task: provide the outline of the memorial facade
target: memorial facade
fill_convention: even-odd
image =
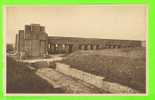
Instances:
[[[79,50],[95,50],[110,49],[127,48],[142,47],[142,41],[129,40],[125,40],[107,39],[101,39],[87,38],[83,38],[65,37],[61,37],[47,36],[49,35],[45,32],[45,28],[44,26],[40,26],[40,24],[32,24],[30,25],[25,25],[25,29],[23,30],[19,30],[19,32],[16,36],[16,43],[15,47],[18,55],[19,54],[21,56],[23,55],[29,57],[42,57],[47,55],[48,54],[53,54],[66,53],[70,53]]]
[[[33,24],[29,25],[25,25],[25,30],[19,30],[19,32],[16,36],[16,47],[15,45],[16,50],[19,55],[23,55],[29,57],[38,57],[45,56],[47,53],[48,40],[48,36],[46,32],[45,31],[45,27],[41,26],[38,24]]]

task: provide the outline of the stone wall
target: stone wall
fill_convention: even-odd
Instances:
[[[84,72],[80,70],[78,70],[74,68],[72,68],[68,65],[60,63],[56,63],[56,70],[65,74],[71,76],[75,78],[77,78],[91,84],[101,88],[103,84],[103,81],[104,77],[94,75],[90,73]]]
[[[127,40],[122,40],[106,39],[101,39],[85,38],[81,38],[65,37],[48,37],[48,52],[52,54],[59,53],[69,53],[79,50],[98,50],[105,49],[122,48],[130,48],[139,47],[143,46],[140,44],[142,43],[141,41]]]
[[[90,73],[87,73],[77,69],[73,68],[72,68],[68,65],[61,63],[56,63],[56,71],[58,71],[65,74],[66,75],[82,80],[97,87],[98,87],[98,88],[111,93],[118,93],[116,94],[121,93],[140,93],[140,92],[127,86],[126,86],[113,82],[104,81],[104,77],[94,75]]]

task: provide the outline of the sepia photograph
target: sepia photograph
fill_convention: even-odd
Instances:
[[[147,21],[147,5],[123,5],[66,5],[44,6],[5,6],[5,22],[4,20],[5,27],[5,60],[5,92],[9,95],[38,95],[88,95],[147,95]]]

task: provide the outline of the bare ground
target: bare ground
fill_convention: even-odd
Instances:
[[[54,70],[55,69],[47,68],[43,68],[39,69],[36,73],[38,75],[49,82],[50,83],[55,87],[60,88],[62,88],[65,92],[66,93],[106,93],[106,92],[102,90],[102,91],[94,86],[89,84],[85,82],[71,77],[63,74]]]

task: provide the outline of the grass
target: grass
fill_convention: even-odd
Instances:
[[[42,79],[34,73],[36,72],[34,71],[33,71],[27,68],[27,66],[25,64],[17,62],[13,59],[9,57],[7,57],[7,93],[61,93],[65,92],[61,89],[57,89],[53,88],[53,86],[46,81]]]
[[[146,64],[145,52],[145,48],[133,48],[135,49],[130,48],[126,48],[124,49],[118,49],[112,50],[114,49],[95,51],[78,51],[71,54],[66,57],[62,62],[71,65],[71,67],[73,67],[83,71],[92,73],[98,75],[103,76],[109,81],[116,82],[121,84],[126,85],[130,87],[138,90],[142,92],[144,92],[146,91],[145,87],[146,83],[145,82],[146,78],[145,73],[146,69],[145,62]]]

